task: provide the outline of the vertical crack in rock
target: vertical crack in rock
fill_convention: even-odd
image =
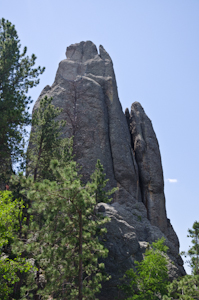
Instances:
[[[98,54],[96,46],[90,41],[69,45],[66,52],[67,59],[62,60],[59,65],[53,85],[44,87],[33,109],[38,107],[41,99],[46,95],[53,98],[53,104],[57,107],[63,108],[63,112],[58,118],[66,120],[66,128],[62,134],[66,137],[74,136],[74,146],[75,158],[82,167],[82,173],[84,181],[88,181],[94,170],[98,158],[103,165],[108,181],[108,189],[118,186],[119,190],[115,193],[113,204],[98,203],[99,212],[110,217],[111,221],[107,225],[108,231],[105,238],[105,245],[109,251],[109,255],[105,262],[106,271],[111,275],[111,280],[102,284],[102,290],[98,298],[101,300],[106,299],[113,300],[118,297],[118,290],[117,286],[126,270],[134,266],[134,260],[141,260],[144,250],[148,244],[164,236],[169,249],[169,259],[175,263],[170,265],[169,270],[171,278],[185,274],[182,260],[179,254],[179,244],[177,236],[166,214],[163,176],[160,152],[157,140],[151,123],[140,104],[136,102],[132,105],[130,114],[126,109],[126,117],[122,110],[118,95],[112,60],[104,48],[100,45]]]
[[[126,113],[127,115],[129,125],[132,138],[132,142],[139,171],[141,188],[142,192],[142,200],[146,207],[147,211],[148,217],[152,225],[159,227],[162,232],[166,235],[168,235],[167,220],[165,204],[164,188],[163,173],[161,159],[158,142],[150,120],[145,113],[140,103],[136,102],[131,105],[131,114]],[[175,244],[178,244],[177,240]]]

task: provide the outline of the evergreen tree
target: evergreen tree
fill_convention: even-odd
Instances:
[[[107,203],[111,201],[110,196],[111,195],[118,189],[116,188],[115,188],[109,191],[106,191],[106,185],[109,180],[107,178],[106,180],[106,175],[104,172],[103,165],[101,164],[99,159],[98,159],[96,164],[95,171],[91,176],[92,181],[95,182],[97,188],[95,192],[96,202],[97,203],[103,202]]]
[[[107,251],[100,243],[98,239],[99,235],[107,230],[101,227],[108,219],[94,213],[95,207],[98,201],[110,202],[109,197],[115,190],[106,193],[104,190],[107,181],[103,172],[103,168],[98,160],[96,170],[92,176],[92,180],[85,185],[81,184],[81,177],[78,173],[76,164],[72,158],[72,139],[62,139],[62,133],[65,122],[55,121],[62,110],[56,108],[51,104],[52,100],[46,97],[40,101],[40,107],[33,113],[32,124],[33,126],[29,146],[27,158],[27,179],[20,174],[20,182],[24,187],[24,196],[28,199],[29,207],[28,220],[30,215],[32,216],[32,221],[28,222],[29,228],[25,248],[29,258],[34,260],[34,265],[37,267],[36,278],[34,273],[30,273],[27,279],[26,284],[22,289],[23,299],[33,299],[47,298],[51,295],[55,299],[83,299],[86,294],[87,299],[93,299],[94,294],[100,291],[100,281],[107,276],[102,275],[100,271],[104,264],[98,264],[98,257],[103,257],[107,255]],[[96,195],[99,194],[100,198]]]
[[[26,177],[32,174],[35,182],[37,181],[41,181],[46,178],[51,179],[55,179],[50,167],[50,163],[51,159],[55,158],[59,160],[59,165],[63,164],[72,158],[72,139],[65,139],[61,138],[61,135],[65,122],[61,121],[56,121],[55,119],[60,114],[61,110],[52,106],[52,99],[46,97],[40,101],[40,107],[34,112],[32,120],[32,126],[33,124],[29,146],[26,161],[27,161],[26,168]],[[19,228],[18,236],[22,242],[15,247],[18,247],[19,251],[23,250],[23,255],[27,256],[27,251],[23,246],[24,242],[27,243],[27,234],[31,221],[32,216],[28,213],[27,208],[30,208],[32,204],[30,200],[26,196],[21,193],[22,188],[21,185],[21,178],[24,178],[22,173],[12,177],[10,184],[10,189],[13,190],[13,194],[15,198],[19,197],[23,199],[25,204],[23,211],[23,215],[26,219],[26,223],[23,227],[23,231]],[[25,279],[24,273],[20,278],[20,282],[15,289],[14,297],[16,298],[20,293],[20,289]],[[41,213],[37,219],[40,223],[42,219]],[[32,258],[32,256],[28,256],[28,257]]]
[[[192,229],[188,229],[188,230],[189,235],[187,236],[192,238],[192,241],[191,241],[193,245],[188,251],[188,254],[191,258],[191,265],[193,274],[198,275],[199,275],[199,222],[195,221],[192,227]]]
[[[101,215],[95,213],[97,184],[95,180],[89,182],[83,187],[81,183],[80,176],[78,175],[76,162],[71,160],[67,162],[64,168],[56,160],[51,162],[51,169],[57,181],[44,180],[41,182],[35,182],[33,177],[23,181],[27,192],[27,197],[31,200],[32,206],[30,211],[34,218],[31,224],[31,228],[29,236],[29,242],[27,245],[27,251],[34,257],[38,272],[37,282],[33,281],[34,274],[29,279],[28,288],[24,287],[24,295],[29,299],[34,292],[43,299],[47,299],[51,296],[54,299],[80,299],[94,299],[94,295],[100,291],[101,286],[100,282],[108,276],[102,274],[103,264],[98,263],[98,258],[106,256],[108,252],[99,241],[98,236],[106,231],[104,224],[109,220]],[[96,177],[95,173],[92,178]]]
[[[62,109],[56,108],[52,104],[52,98],[48,98],[45,96],[40,102],[40,106],[34,113],[32,119],[32,129],[27,157],[27,175],[33,174],[35,181],[46,179],[53,179],[52,171],[50,168],[50,161],[53,159],[57,159],[61,164],[61,160],[63,164],[72,158],[71,147],[72,143],[72,139],[64,139],[62,136],[62,132],[65,125],[65,121],[59,121],[55,119],[60,115]]]
[[[168,248],[164,243],[165,239],[163,238],[151,244],[145,252],[144,259],[140,262],[136,262],[136,272],[132,269],[128,270],[125,275],[124,279],[127,283],[123,284],[122,287],[123,291],[127,294],[127,300],[159,300],[160,296],[167,295],[168,277],[167,260],[165,256]]]
[[[39,82],[38,76],[43,73],[44,69],[40,67],[34,68],[36,57],[33,53],[32,57],[26,56],[27,48],[25,47],[21,53],[20,50],[20,41],[14,26],[9,21],[2,18],[0,21],[0,161],[2,170],[1,175],[2,181],[5,182],[10,175],[12,163],[16,162],[22,154],[24,141],[23,137],[26,132],[23,126],[30,124],[30,115],[28,112],[28,105],[32,102],[30,97],[27,96],[28,89],[36,86]]]
[[[192,273],[195,275],[199,275],[199,222],[195,221],[192,227],[192,229],[188,229],[188,233],[187,237],[191,237],[192,239],[191,241],[193,245],[188,251],[189,252],[181,252],[181,255],[184,255],[185,257],[189,256],[191,259],[188,261],[192,269]]]
[[[168,294],[163,297],[163,300],[174,300],[172,299],[190,300],[199,299],[199,275],[187,275],[180,278],[173,280],[168,286]]]

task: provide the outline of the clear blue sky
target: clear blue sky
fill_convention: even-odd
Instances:
[[[129,108],[134,101],[139,101],[152,121],[159,142],[162,159],[164,173],[167,214],[180,240],[181,250],[188,250],[191,241],[187,238],[187,229],[191,227],[194,221],[199,219],[199,197],[197,187],[199,183],[199,153],[198,129],[199,93],[199,0],[103,0],[99,1],[91,0],[16,0],[0,0],[0,6],[1,16],[15,24],[22,46],[27,46],[29,54],[35,53],[38,58],[37,63],[47,68],[37,88],[32,89],[30,93],[35,101],[45,85],[53,83],[58,64],[65,56],[66,47],[73,43],[88,40],[92,40],[98,47],[101,43],[113,59],[120,100],[124,109]]]

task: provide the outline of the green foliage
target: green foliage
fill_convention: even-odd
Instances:
[[[96,188],[97,187],[95,192],[96,198],[96,203],[104,202],[105,203],[111,202],[112,199],[109,197],[119,188],[113,188],[112,190],[108,191],[105,190],[106,185],[109,180],[110,179],[106,179],[106,175],[104,172],[103,165],[101,164],[99,159],[98,159],[96,164],[95,171],[91,176],[92,181],[96,184]]]
[[[168,285],[168,294],[163,297],[163,300],[181,299],[182,300],[190,300],[199,299],[199,275],[187,275],[179,279],[174,280],[173,282]]]
[[[168,285],[168,293],[163,298],[163,300],[177,299],[188,300],[199,299],[199,280],[198,269],[199,247],[199,222],[195,221],[192,227],[192,229],[188,229],[188,237],[191,237],[193,246],[191,247],[190,248],[188,252],[181,252],[181,255],[184,255],[185,257],[189,256],[192,258],[187,262],[189,262],[191,267],[192,267],[192,274],[194,275],[187,275],[177,279]]]
[[[199,222],[195,221],[192,227],[192,229],[188,229],[188,230],[189,235],[187,236],[192,238],[192,242],[193,246],[189,249],[188,254],[191,258],[191,265],[193,274],[198,275],[199,275]]]
[[[8,191],[3,191],[5,192],[0,192],[0,248],[5,245],[8,244],[9,241],[13,239],[16,233],[19,228],[19,223],[18,219],[21,219],[23,204],[23,202],[17,200],[13,201],[12,198],[12,193]]]
[[[21,223],[22,217],[23,202],[17,200],[13,201],[11,192],[6,191],[4,192],[0,192],[0,299],[5,300],[10,299],[9,294],[12,293],[14,284],[19,281],[19,272],[28,272],[32,267],[25,259],[20,257],[22,255],[19,253],[13,258],[8,257],[12,255],[12,243],[16,242],[17,236],[17,232],[19,229]]]
[[[185,257],[189,256],[191,259],[188,261],[192,269],[192,274],[197,275],[199,275],[199,222],[195,221],[192,227],[192,229],[188,229],[188,231],[189,235],[186,237],[190,237],[192,238],[191,243],[194,245],[187,251],[189,252],[181,252],[181,255],[184,255]]]
[[[128,270],[124,278],[126,282],[122,287],[123,291],[127,294],[128,300],[151,300],[160,299],[160,295],[162,296],[167,294],[168,279],[167,260],[165,254],[168,248],[165,244],[164,246],[165,239],[163,238],[151,244],[145,252],[144,259],[140,262],[136,262],[136,272],[132,269]]]
[[[54,179],[52,172],[50,168],[50,161],[53,159],[57,159],[60,164],[62,160],[63,164],[72,158],[71,147],[72,143],[72,139],[65,139],[61,138],[61,135],[66,122],[62,121],[57,121],[56,119],[60,114],[62,110],[58,108],[55,108],[52,104],[52,98],[45,98],[40,101],[40,105],[38,109],[34,112],[32,120],[32,124],[33,126],[30,141],[28,153],[28,161],[27,174],[34,174],[34,180],[50,179]]]
[[[0,21],[0,161],[6,166],[4,171],[10,172],[8,166],[17,161],[23,152],[23,145],[24,143],[23,136],[25,132],[24,125],[30,124],[30,116],[28,112],[28,104],[32,102],[30,97],[27,96],[28,89],[36,86],[39,82],[38,76],[43,73],[44,69],[40,67],[34,68],[36,57],[33,53],[32,57],[26,56],[27,49],[26,46],[20,54],[20,41],[14,26],[8,21],[3,18]],[[6,175],[1,172],[1,176],[5,180]]]
[[[9,299],[13,299],[15,298],[10,298],[10,294],[12,294],[13,290],[14,284],[20,280],[19,276],[18,275],[20,271],[22,273],[30,271],[32,269],[32,265],[23,258],[19,256],[14,259],[7,258],[6,255],[2,256],[1,254],[0,259],[0,299],[5,300]]]
[[[99,241],[98,236],[106,231],[104,225],[108,220],[108,218],[103,218],[101,214],[95,214],[97,184],[95,180],[92,180],[83,187],[78,174],[76,162],[71,160],[66,163],[64,168],[60,166],[58,161],[51,161],[51,170],[57,181],[44,180],[40,182],[35,182],[33,178],[29,178],[23,182],[27,192],[27,196],[30,200],[32,204],[30,212],[34,217],[31,223],[26,251],[35,259],[35,264],[39,270],[37,274],[40,285],[34,281],[34,274],[29,278],[28,287],[23,287],[23,292],[30,297],[35,294],[42,296],[42,299],[48,299],[50,295],[55,299],[93,299],[95,294],[99,292],[101,287],[100,282],[108,277],[102,274],[103,264],[98,263],[98,258],[107,256],[108,252]],[[93,174],[92,178],[96,178],[97,174],[99,175],[99,170],[96,170],[96,174]],[[43,277],[43,284],[41,279]]]
[[[30,224],[27,246],[25,250],[29,257],[34,259],[34,264],[38,269],[35,282],[34,278],[35,274],[29,274],[26,284],[28,286],[22,288],[22,294],[29,298],[39,295],[45,299],[52,295],[56,299],[76,299],[77,294],[80,300],[86,295],[87,299],[93,299],[92,296],[100,290],[100,282],[108,276],[102,275],[103,264],[98,264],[98,257],[106,257],[107,251],[100,243],[98,239],[99,235],[107,230],[102,226],[108,221],[108,219],[94,213],[95,207],[98,201],[106,202],[111,201],[110,196],[115,190],[105,192],[106,185],[107,181],[103,172],[103,166],[97,160],[96,169],[90,180],[86,185],[82,185],[76,164],[73,160],[72,153],[72,139],[63,139],[62,134],[65,123],[55,120],[62,111],[52,105],[52,100],[46,97],[40,101],[40,107],[34,112],[32,121],[33,129],[31,135],[28,153],[28,159],[27,174],[32,175],[25,179],[21,174],[21,183],[24,187],[24,194],[27,198],[29,202],[29,214],[33,215],[33,220]]]

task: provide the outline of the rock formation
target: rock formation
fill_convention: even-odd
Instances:
[[[41,99],[46,95],[53,98],[53,104],[57,107],[64,108],[60,118],[67,121],[67,129],[64,133],[65,137],[74,136],[74,150],[77,162],[82,166],[83,180],[88,180],[95,167],[98,158],[103,165],[106,174],[109,179],[108,188],[117,187],[119,191],[115,193],[112,204],[99,203],[97,207],[98,211],[110,217],[111,221],[107,226],[108,230],[105,245],[109,250],[109,256],[105,261],[106,271],[112,276],[111,280],[103,284],[102,292],[99,296],[99,300],[114,299],[119,295],[117,287],[119,280],[127,269],[134,266],[134,260],[141,260],[147,244],[152,242],[164,236],[169,247],[169,258],[175,263],[170,265],[170,274],[172,278],[185,274],[182,260],[179,254],[179,243],[178,238],[166,214],[162,165],[158,142],[150,120],[138,102],[132,103],[131,112],[127,111],[123,113],[118,96],[116,81],[112,61],[109,55],[101,45],[99,49],[99,55],[95,45],[91,41],[70,45],[66,52],[67,59],[60,62],[55,80],[52,86],[45,87],[35,105],[34,110],[38,107]]]

